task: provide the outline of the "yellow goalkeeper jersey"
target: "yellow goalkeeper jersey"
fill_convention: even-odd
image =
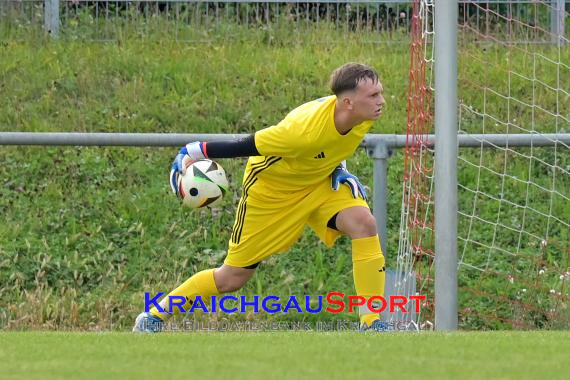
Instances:
[[[243,182],[244,192],[253,191],[267,192],[284,194],[303,190],[321,182],[329,177],[335,167],[344,160],[353,155],[365,135],[373,125],[373,121],[366,121],[354,127],[346,134],[342,135],[336,130],[334,122],[334,114],[336,103],[336,96],[330,96],[306,103],[293,110],[279,124],[256,132],[255,137],[256,148],[262,156],[250,157],[245,170]]]

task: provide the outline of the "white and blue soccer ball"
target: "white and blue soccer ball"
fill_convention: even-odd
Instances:
[[[224,170],[220,164],[208,159],[203,159],[190,164],[186,169],[185,174],[180,176],[179,181],[179,193],[182,199],[183,204],[192,208],[200,208],[208,206],[212,207],[218,205],[229,188],[228,181]]]

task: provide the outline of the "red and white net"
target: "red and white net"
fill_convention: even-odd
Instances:
[[[459,312],[460,326],[469,329],[513,328],[518,329],[570,327],[569,293],[567,284],[570,279],[570,147],[553,134],[570,133],[570,43],[563,33],[565,10],[557,7],[560,3],[548,1],[516,2],[460,1],[458,25],[458,109],[460,134],[523,134],[548,135],[554,146],[548,147],[483,146],[484,137],[480,148],[460,148],[458,160],[458,204]],[[407,138],[405,160],[399,249],[397,264],[399,276],[396,286],[403,287],[413,273],[417,292],[428,297],[420,319],[434,321],[434,218],[433,187],[434,173],[433,148],[426,137],[434,132],[433,118],[434,2],[430,0],[414,1],[411,38]]]

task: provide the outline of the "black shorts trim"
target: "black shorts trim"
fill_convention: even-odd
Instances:
[[[336,214],[331,217],[327,223],[327,227],[337,231],[339,231],[336,225],[336,221],[338,214],[337,212]]]
[[[242,268],[247,269],[255,269],[259,266],[261,262],[258,262],[256,263]]]

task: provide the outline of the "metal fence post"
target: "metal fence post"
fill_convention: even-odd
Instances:
[[[458,4],[457,0],[435,0],[435,43],[434,47],[435,61],[435,247],[435,324],[436,330],[456,330],[458,326],[458,258],[457,252],[458,210],[457,167],[458,154],[457,69],[457,34]]]
[[[60,0],[44,0],[44,24],[45,30],[51,37],[56,38],[59,36],[59,27],[60,23],[59,10],[59,4]]]
[[[374,187],[373,200],[373,214],[376,220],[378,233],[380,238],[382,251],[386,257],[387,255],[387,186],[388,182],[387,177],[388,160],[391,155],[391,151],[388,147],[387,143],[380,140],[376,142],[374,146],[368,149],[368,155],[373,158],[373,183]]]
[[[552,40],[554,45],[564,44],[565,28],[565,18],[566,14],[565,9],[565,0],[551,0],[551,26]]]

